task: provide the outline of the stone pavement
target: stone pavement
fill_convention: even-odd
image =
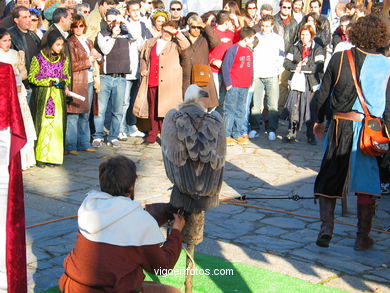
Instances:
[[[260,208],[231,205],[225,203],[206,213],[205,230],[205,240],[195,249],[197,251],[225,258],[231,261],[246,263],[309,281],[353,292],[390,292],[390,234],[373,232],[375,246],[371,251],[359,252],[353,250],[356,227],[335,224],[335,234],[329,249],[319,248],[314,244],[319,228],[319,220],[261,208],[281,210],[309,216],[318,216],[318,206],[311,200],[303,200],[296,202],[289,200],[264,200],[251,200],[246,204]],[[134,139],[123,144],[121,149],[114,149],[104,146],[95,153],[80,152],[78,156],[66,156],[64,165],[56,168],[33,168],[24,172],[27,226],[74,215],[88,190],[98,188],[98,164],[106,157],[113,154],[123,154],[135,160],[138,170],[138,178],[136,188],[136,200],[145,203],[169,201],[170,182],[166,177],[159,145],[142,145],[140,140]],[[270,143],[264,134],[244,146],[237,145],[228,148],[221,198],[237,196],[243,194],[254,196],[272,196],[297,194],[312,197],[313,183],[320,164],[322,153],[321,143],[316,146],[308,145],[301,133],[301,141],[293,144],[282,144],[281,137]],[[74,244],[77,224],[75,218],[27,229],[27,243],[29,292],[38,292],[56,285],[62,270],[62,261]],[[390,225],[390,197],[380,200],[374,223],[375,228],[382,229]],[[355,198],[351,195],[349,199],[349,214],[342,218],[340,202],[336,209],[336,218],[341,221],[356,224]]]

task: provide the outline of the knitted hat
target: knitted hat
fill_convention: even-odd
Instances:
[[[166,22],[170,19],[170,16],[168,12],[164,10],[160,9],[156,9],[152,14],[152,18],[154,22],[159,16],[163,16],[164,17]]]

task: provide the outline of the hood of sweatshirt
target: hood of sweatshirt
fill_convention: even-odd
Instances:
[[[166,241],[155,219],[149,213],[145,211],[139,203],[134,201],[129,198],[122,196],[113,196],[104,192],[92,190],[87,195],[80,207],[78,211],[78,224],[80,233],[90,241],[99,242],[121,246],[137,246],[158,244]]]

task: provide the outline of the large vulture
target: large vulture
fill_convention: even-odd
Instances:
[[[199,87],[195,85],[190,85],[186,92],[184,102],[180,104],[178,110],[173,109],[168,112],[164,119],[161,138],[161,145],[166,173],[168,177],[174,185],[171,196],[170,202],[175,208],[180,208],[189,213],[196,213],[208,210],[209,208],[217,206],[219,202],[218,197],[223,178],[223,169],[225,162],[226,146],[225,129],[223,120],[219,113],[215,112],[208,113],[199,99],[201,97],[207,97],[209,95]]]

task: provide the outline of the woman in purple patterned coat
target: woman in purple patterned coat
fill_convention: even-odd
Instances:
[[[67,87],[70,83],[69,64],[69,60],[64,53],[64,39],[58,31],[53,31],[48,34],[47,45],[32,60],[28,77],[29,82],[37,86],[33,94],[30,104],[35,127],[37,134],[37,140],[35,150],[36,161],[38,167],[55,166],[63,163],[64,142],[64,138],[66,122],[66,102],[65,97],[69,92]]]

